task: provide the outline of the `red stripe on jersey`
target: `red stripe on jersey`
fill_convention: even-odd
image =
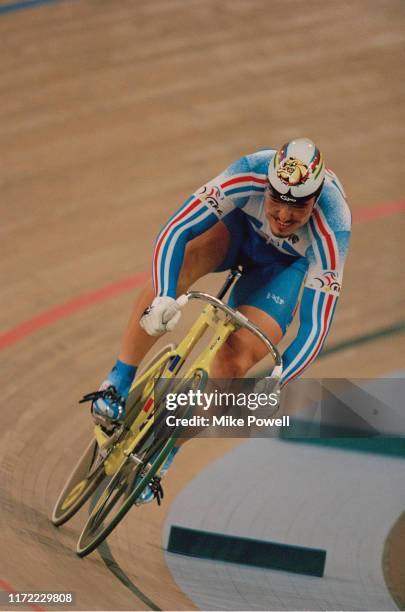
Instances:
[[[290,381],[297,377],[313,360],[317,355],[322,344],[324,338],[329,326],[328,321],[333,303],[334,295],[328,295],[326,307],[323,319],[323,330],[321,336],[315,349],[307,359],[298,371],[296,372],[289,378],[286,380]],[[285,380],[284,384],[287,382]]]
[[[156,283],[156,293],[159,294],[157,267],[158,256],[162,242],[171,228],[197,206],[202,202],[198,198],[193,202],[170,222],[170,223],[166,228],[164,232],[161,236],[156,246],[154,254],[154,275]]]
[[[314,215],[317,222],[322,235],[324,236],[329,250],[331,266],[329,267],[333,270],[337,269],[336,268],[336,255],[334,246],[330,234],[326,229],[318,210],[314,210]]]
[[[266,184],[267,182],[267,178],[261,179],[248,175],[244,176],[231,179],[230,179],[221,184],[222,189],[223,188],[236,183],[243,182],[256,182],[260,184]]]

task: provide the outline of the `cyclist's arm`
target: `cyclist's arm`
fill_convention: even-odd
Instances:
[[[282,385],[301,375],[314,360],[320,352],[327,336],[333,319],[342,283],[344,262],[347,251],[350,231],[328,232],[311,251],[310,263],[301,299],[299,312],[300,322],[298,334],[283,354],[283,366]]]
[[[300,324],[297,335],[285,351],[283,355],[283,366],[282,385],[301,375],[313,361],[319,353],[327,336],[334,314],[338,298],[337,294],[331,294],[327,295],[321,291],[304,286],[299,312]]]
[[[153,261],[153,281],[156,296],[167,296],[175,298],[178,278],[183,261],[184,253],[187,242],[198,236],[210,228],[236,207],[243,207],[247,201],[252,190],[256,190],[259,184],[264,186],[264,180],[251,172],[248,158],[244,157],[231,165],[221,174],[195,192],[169,220],[158,235],[155,246]]]

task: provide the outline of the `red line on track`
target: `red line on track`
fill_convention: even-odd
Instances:
[[[36,612],[46,612],[46,608],[40,606],[33,603],[23,603],[25,604],[19,604],[18,607],[22,605]],[[15,594],[19,592],[6,582],[5,581],[0,579],[0,588],[5,591],[9,593]]]
[[[25,337],[55,322],[73,314],[87,307],[140,286],[150,277],[150,273],[142,273],[121,280],[93,292],[82,295],[75,299],[55,307],[28,320],[7,331],[0,335],[0,351]],[[361,209],[353,212],[353,223],[355,224],[390,216],[405,211],[405,200],[400,200]]]
[[[359,223],[384,217],[388,217],[405,210],[405,200],[398,201],[394,201],[385,203],[362,209],[359,209],[353,212],[353,223]]]
[[[0,350],[1,350],[30,334],[57,321],[84,309],[97,303],[135,288],[147,281],[150,277],[150,273],[142,273],[138,275],[123,279],[93,292],[85,294],[77,298],[55,307],[30,319],[0,335]]]

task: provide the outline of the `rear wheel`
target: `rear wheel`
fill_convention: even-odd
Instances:
[[[145,440],[141,440],[137,448],[131,456],[125,458],[105,489],[101,493],[97,502],[92,510],[79,538],[77,546],[77,554],[82,557],[90,553],[109,535],[139,498],[146,487],[156,476],[175,444],[181,428],[171,429],[166,427],[161,429],[158,437],[152,433],[146,436]],[[190,379],[183,384],[178,392],[192,389],[195,391],[204,389],[209,376],[204,370],[196,370]],[[190,407],[187,411],[188,415],[194,407]]]

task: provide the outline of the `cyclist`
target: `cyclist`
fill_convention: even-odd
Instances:
[[[243,274],[234,286],[228,302],[243,313],[276,344],[280,342],[293,318],[298,302],[300,323],[296,336],[284,352],[282,385],[301,375],[320,352],[330,327],[341,287],[343,268],[350,236],[351,217],[343,188],[335,174],[325,167],[322,155],[313,142],[306,138],[297,138],[286,143],[279,150],[267,149],[243,157],[195,192],[167,222],[157,237],[153,260],[153,282],[144,287],[135,304],[123,341],[122,349],[117,362],[100,388],[106,390],[106,396],[93,403],[93,413],[114,421],[121,420],[125,413],[125,401],[136,372],[136,366],[160,335],[173,329],[180,319],[181,310],[175,298],[186,291],[191,284],[207,273],[226,270],[238,264],[243,266]],[[249,369],[266,355],[267,348],[243,328],[231,336],[219,352],[211,375],[216,378],[243,377]],[[171,463],[175,453],[174,449],[159,474],[164,475]],[[153,499],[152,491],[148,487],[143,494],[144,502]]]

